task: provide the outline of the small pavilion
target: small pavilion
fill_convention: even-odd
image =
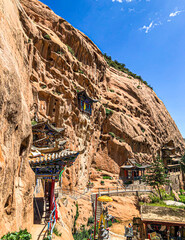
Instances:
[[[92,114],[92,107],[93,103],[98,102],[98,100],[95,100],[89,97],[84,89],[83,91],[81,91],[77,93],[78,97],[78,102],[79,108],[81,111],[86,113],[90,115]]]
[[[140,180],[143,175],[144,177],[145,171],[145,170],[151,166],[152,165],[144,164],[140,165],[142,164],[137,163],[135,159],[128,159],[125,165],[121,166],[120,171],[120,175],[121,179],[125,182],[127,181],[131,181]]]

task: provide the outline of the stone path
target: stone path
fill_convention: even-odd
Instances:
[[[110,231],[109,233],[110,237],[109,239],[112,240],[126,240],[126,237],[121,235],[116,234]]]

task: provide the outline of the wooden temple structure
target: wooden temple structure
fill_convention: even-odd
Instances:
[[[141,209],[141,218],[134,218],[133,220],[134,234],[137,238],[138,239],[149,239],[154,240],[158,239],[171,240],[169,239],[177,240],[178,238],[178,232],[180,232],[181,238],[181,240],[185,240],[185,210],[182,209],[153,206],[142,205],[140,211]]]
[[[30,165],[35,174],[36,180],[41,179],[43,184],[44,192],[44,198],[47,206],[46,210],[50,216],[49,223],[48,227],[50,232],[52,232],[54,221],[56,224],[58,214],[57,213],[57,208],[55,200],[55,196],[54,192],[55,186],[55,182],[58,182],[61,177],[63,172],[65,168],[71,166],[79,155],[79,152],[69,150],[64,147],[66,142],[63,138],[64,132],[64,128],[57,128],[55,127],[47,121],[42,121],[33,126],[32,125],[33,139],[33,144],[30,155],[29,160]]]
[[[170,146],[167,146],[167,145],[162,148],[162,157],[165,168],[170,172],[180,172],[181,167],[180,164],[182,156],[181,155],[176,153],[176,149],[174,147]]]
[[[81,111],[86,113],[90,115],[92,114],[92,107],[93,103],[98,102],[98,100],[95,100],[89,97],[84,89],[83,91],[81,91],[77,93],[78,97],[78,104],[79,108]]]
[[[135,159],[128,159],[125,165],[121,166],[120,171],[120,177],[124,182],[131,181],[140,180],[145,173],[145,170],[151,166],[147,164],[142,164],[142,165],[138,163],[137,162]]]

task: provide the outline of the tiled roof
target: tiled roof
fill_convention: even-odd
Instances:
[[[51,163],[58,160],[66,160],[70,157],[77,157],[79,153],[75,151],[65,150],[64,151],[53,153],[40,154],[42,155],[31,160],[29,161],[31,165],[34,164],[47,163]]]

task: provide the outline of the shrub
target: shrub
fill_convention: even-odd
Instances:
[[[63,55],[64,53],[61,51],[57,51],[57,54]]]
[[[74,51],[70,46],[66,45],[70,53],[74,56],[75,56]]]
[[[108,227],[111,227],[112,225],[112,221],[110,219],[108,222]]]
[[[111,180],[112,178],[112,177],[107,175],[102,177],[104,178],[102,179],[107,179]]]
[[[38,123],[34,120],[31,121],[32,126],[36,125]]]
[[[31,41],[30,37],[28,40],[28,43],[32,42]]]
[[[102,172],[102,170],[98,168],[95,170]]]
[[[112,115],[113,114],[113,110],[107,108],[105,109],[106,111],[106,115],[107,117]]]
[[[48,86],[45,85],[42,85],[41,88],[44,89]]]
[[[108,134],[114,138],[115,136],[116,135],[112,132],[108,132],[110,133]]]
[[[8,240],[18,240],[22,239],[27,240],[33,239],[32,238],[31,234],[27,232],[27,229],[23,230],[18,231],[20,232],[14,232],[10,233],[10,232],[2,237],[1,239]]]
[[[102,186],[103,184],[104,186],[104,181],[103,180],[100,182]]]
[[[61,236],[61,234],[56,227],[54,227],[53,232],[56,236]]]
[[[75,233],[76,222],[79,216],[78,204],[76,204],[76,215],[75,216],[73,229]]]
[[[180,201],[183,203],[185,203],[185,196],[183,195],[179,195]]]
[[[79,68],[78,73],[84,74],[84,72],[80,69]]]
[[[45,39],[50,40],[51,40],[51,38],[47,33],[44,37]]]
[[[87,224],[89,227],[89,225],[94,223],[94,218],[95,217],[91,216],[88,218],[88,222]]]
[[[116,92],[112,89],[110,89],[110,92]]]
[[[136,74],[132,72],[127,68],[126,69],[125,64],[121,63],[120,63],[116,60],[113,61],[111,57],[112,56],[108,56],[105,52],[104,57],[108,65],[116,69],[125,73],[129,75],[128,78],[134,77],[134,78],[138,79],[146,85],[152,89],[153,89],[147,82],[143,80],[141,76],[139,76]]]

